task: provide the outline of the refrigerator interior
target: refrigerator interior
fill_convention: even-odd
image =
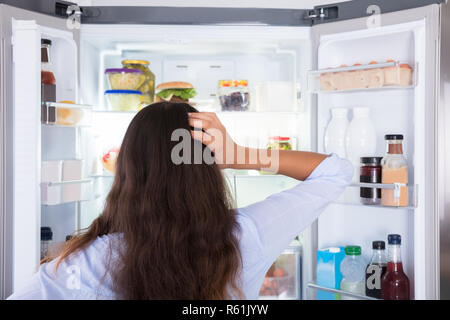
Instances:
[[[102,210],[105,198],[112,182],[112,176],[103,170],[99,161],[104,152],[119,146],[128,125],[135,113],[112,112],[108,109],[103,93],[109,87],[103,70],[120,66],[123,59],[142,59],[150,61],[150,68],[156,77],[156,84],[168,81],[187,81],[193,84],[199,94],[194,100],[199,110],[218,112],[219,116],[236,142],[249,146],[266,148],[269,136],[291,136],[296,148],[306,150],[311,148],[309,104],[308,97],[303,91],[307,79],[301,77],[311,67],[309,30],[302,28],[274,27],[190,26],[96,26],[84,25],[81,30],[81,47],[80,98],[83,103],[95,106],[91,128],[83,130],[81,142],[86,165],[86,173],[93,177],[95,200],[81,204],[80,227],[86,227]],[[227,177],[238,208],[262,199],[271,194],[288,188],[298,182],[279,176],[263,176],[255,172],[242,172],[238,175],[228,171]],[[244,79],[249,81],[250,105],[248,112],[222,112],[217,95],[218,81],[222,79]],[[278,85],[290,87],[289,96],[276,97],[277,90],[270,92],[270,88]],[[280,100],[281,104],[274,103],[262,105],[259,98],[272,94],[270,101]]]
[[[394,208],[378,206],[366,206],[358,204],[359,188],[348,188],[338,202],[329,206],[318,220],[318,248],[326,248],[331,246],[360,245],[367,264],[372,256],[372,240],[383,240],[387,242],[387,235],[391,233],[402,234],[402,257],[405,271],[410,280],[412,299],[414,296],[416,279],[422,280],[423,274],[415,274],[415,266],[423,265],[415,254],[423,248],[424,243],[416,243],[415,232],[421,233],[421,226],[415,224],[424,213],[417,204],[424,200],[418,189],[422,182],[421,177],[426,168],[420,156],[425,138],[421,132],[423,119],[421,119],[425,106],[423,102],[425,54],[425,21],[413,22],[357,31],[324,35],[320,37],[318,49],[318,69],[337,67],[343,64],[350,65],[357,63],[367,64],[372,61],[384,62],[389,59],[414,66],[417,79],[417,86],[410,88],[382,88],[378,90],[361,90],[345,92],[319,92],[317,96],[318,126],[317,124],[318,152],[324,152],[324,139],[325,131],[331,117],[330,109],[336,107],[349,108],[349,122],[352,117],[351,108],[361,106],[370,107],[370,118],[376,130],[376,154],[370,154],[366,156],[383,156],[385,152],[384,134],[404,134],[403,148],[408,164],[408,179],[410,203],[407,207]],[[359,165],[355,179],[359,183]],[[314,296],[315,291],[309,290],[310,298]],[[422,292],[416,292],[416,296]]]

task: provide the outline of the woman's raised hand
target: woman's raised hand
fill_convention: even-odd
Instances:
[[[196,113],[189,113],[189,122],[190,126],[196,129],[191,131],[192,137],[208,147],[214,154],[217,164],[222,167],[230,167],[235,164],[237,151],[240,147],[235,143],[215,113],[209,112],[200,112]]]

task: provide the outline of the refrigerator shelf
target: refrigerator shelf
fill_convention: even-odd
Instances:
[[[55,182],[44,182],[40,184],[41,190],[41,204],[49,206],[77,202],[89,201],[92,200],[93,196],[92,179],[81,179],[83,180],[78,180]]]
[[[308,74],[308,91],[312,93],[332,93],[389,90],[406,90],[414,88],[417,83],[417,73],[418,67],[416,63],[414,66],[396,61],[390,62],[331,68],[309,71]]]
[[[329,288],[317,285],[318,284],[312,283],[311,282],[307,284],[308,288],[309,288],[313,290],[318,290],[339,294],[342,296],[360,300],[380,300],[375,298],[363,295],[352,293],[336,289]]]

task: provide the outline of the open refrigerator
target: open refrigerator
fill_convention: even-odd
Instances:
[[[3,123],[1,223],[1,292],[3,299],[23,285],[35,271],[39,262],[41,225],[52,227],[54,243],[61,243],[76,230],[87,227],[101,212],[114,177],[101,166],[101,157],[112,148],[118,148],[128,125],[136,113],[112,111],[107,105],[104,94],[108,84],[103,70],[120,66],[123,59],[147,59],[158,83],[169,81],[190,81],[199,93],[194,101],[199,110],[216,111],[236,142],[252,147],[266,148],[270,136],[289,136],[294,149],[324,152],[324,134],[330,119],[330,108],[369,106],[377,137],[376,155],[381,157],[385,153],[384,133],[400,133],[405,136],[404,149],[408,164],[409,204],[405,207],[364,206],[358,201],[360,183],[355,181],[338,201],[330,205],[315,223],[301,234],[277,262],[287,269],[294,288],[289,295],[271,292],[264,298],[315,299],[317,290],[328,290],[315,284],[316,251],[320,248],[358,243],[367,261],[370,257],[372,240],[385,239],[388,233],[400,233],[403,239],[403,264],[411,283],[411,297],[417,299],[443,299],[449,281],[440,267],[440,251],[449,240],[440,235],[445,224],[444,173],[445,163],[441,160],[446,144],[438,138],[445,136],[443,101],[439,97],[445,64],[439,61],[448,48],[442,44],[450,39],[441,29],[445,17],[450,18],[450,11],[443,1],[424,1],[396,4],[386,1],[356,1],[304,10],[217,8],[81,7],[62,1],[3,1],[1,6],[2,119]],[[410,85],[326,91],[316,84],[321,75],[345,64],[364,63],[348,71],[370,69],[363,64],[380,60],[380,68],[389,58],[413,67],[413,80]],[[74,104],[49,103],[48,108],[82,110],[83,121],[74,125],[41,124],[40,57],[41,38],[52,39],[52,61],[56,82],[56,101],[74,101]],[[294,186],[299,182],[280,175],[265,175],[250,171],[228,171],[224,172],[238,208]],[[250,106],[247,112],[222,112],[217,95],[217,82],[224,79],[248,79],[250,94]],[[58,182],[41,182],[41,166],[48,161],[80,165],[81,174]],[[372,4],[377,4],[382,14],[378,16]],[[380,187],[394,188],[393,184]]]

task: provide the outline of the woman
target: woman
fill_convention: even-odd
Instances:
[[[273,195],[263,201],[233,211],[226,184],[219,168],[268,170],[274,163],[263,162],[262,156],[253,149],[245,148],[234,143],[214,113],[198,113],[189,104],[164,102],[154,104],[140,111],[131,122],[123,140],[117,161],[114,183],[106,201],[104,212],[84,231],[68,242],[60,255],[46,260],[26,287],[12,295],[9,299],[225,299],[234,298],[257,299],[266,271],[293,239],[314,221],[329,203],[338,197],[351,180],[353,170],[348,161],[337,157],[298,151],[282,151],[269,154],[281,174],[304,181],[292,189]],[[174,139],[181,131],[189,134],[187,144]],[[221,166],[206,160],[208,151],[212,151]],[[202,156],[194,155],[200,149]]]

